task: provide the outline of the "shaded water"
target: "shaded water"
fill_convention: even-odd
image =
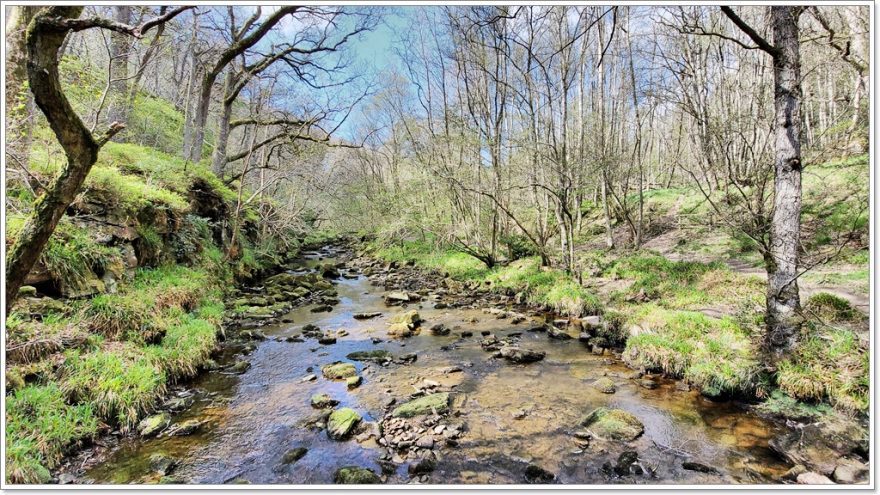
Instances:
[[[386,332],[389,317],[401,309],[384,306],[381,288],[372,286],[365,277],[335,281],[340,301],[329,313],[311,313],[309,305],[290,312],[293,323],[269,325],[260,329],[269,337],[245,357],[252,365],[242,376],[208,371],[189,385],[194,392],[195,404],[174,418],[174,422],[194,418],[208,421],[198,434],[183,437],[127,438],[104,460],[87,471],[84,479],[96,483],[140,483],[157,481],[149,466],[150,455],[161,452],[181,461],[173,476],[185,483],[330,484],[337,468],[354,464],[382,472],[377,460],[386,451],[373,441],[330,441],[325,432],[304,428],[299,423],[317,413],[310,405],[310,396],[322,391],[359,412],[367,422],[381,420],[384,405],[392,396],[402,403],[425,378],[454,389],[454,408],[467,429],[458,446],[440,449],[436,471],[430,475],[429,483],[524,483],[523,470],[531,462],[553,473],[561,483],[767,483],[789,468],[766,447],[775,432],[770,424],[730,403],[714,403],[692,391],[677,390],[673,381],[658,380],[661,386],[651,391],[626,378],[632,371],[611,357],[593,355],[577,340],[553,341],[544,333],[525,331],[535,322],[527,321],[516,325],[474,309],[434,309],[431,301],[416,305],[427,327],[440,322],[453,329],[449,336],[433,336],[427,331],[403,341],[388,340]],[[619,407],[636,415],[645,425],[645,435],[627,444],[595,440],[584,449],[572,435],[580,418],[598,406]],[[383,366],[354,362],[365,381],[360,387],[349,391],[344,383],[321,378],[319,366],[345,358],[349,352],[383,348],[395,354],[417,353],[415,364]],[[522,331],[520,346],[548,354],[542,362],[516,366],[494,358],[480,348],[480,331],[491,331],[499,338]],[[634,450],[653,475],[611,478],[600,468],[626,450]],[[349,334],[332,345],[319,345],[313,338],[301,343],[278,341],[274,338],[297,335],[307,322],[326,330],[345,329]],[[617,392],[608,396],[592,388],[592,381],[606,375],[617,385]],[[720,474],[705,474],[681,469],[682,461],[695,461],[717,468]],[[309,452],[295,464],[282,465],[281,458],[290,448],[305,446]],[[405,463],[388,480],[389,484],[410,482]],[[220,362],[241,358],[241,347],[229,346]],[[370,320],[354,320],[352,313],[380,311],[383,316]],[[317,254],[304,259],[304,267],[314,266]],[[449,366],[459,366],[462,372],[443,373]],[[301,381],[312,372],[319,376],[316,381]],[[473,331],[473,337],[459,337],[461,330]],[[372,336],[384,340],[374,346]]]

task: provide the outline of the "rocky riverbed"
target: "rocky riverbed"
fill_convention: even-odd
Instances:
[[[67,463],[58,481],[82,483],[242,483],[267,484],[374,483],[769,483],[864,479],[867,474],[858,449],[844,439],[816,454],[791,443],[793,429],[761,417],[736,402],[714,402],[678,381],[626,368],[604,335],[602,318],[562,319],[519,304],[516,295],[504,295],[411,268],[354,256],[346,247],[330,247],[309,253],[288,271],[241,290],[227,305],[231,310],[224,344],[209,369],[193,382],[178,385],[159,412],[143,421],[137,433],[118,432]],[[828,460],[817,466],[817,455]]]

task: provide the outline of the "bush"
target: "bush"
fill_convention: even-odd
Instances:
[[[823,292],[819,292],[810,297],[804,306],[804,310],[808,315],[814,315],[826,322],[849,322],[860,321],[863,317],[862,313],[855,309],[847,300],[829,293]]]

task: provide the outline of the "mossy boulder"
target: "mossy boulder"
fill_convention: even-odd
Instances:
[[[326,393],[319,393],[315,394],[311,397],[311,406],[318,409],[322,409],[335,406],[340,402],[332,398]]]
[[[156,414],[143,419],[138,426],[138,434],[144,437],[149,437],[157,434],[166,428],[170,423],[170,416],[166,413],[162,413]]]
[[[644,426],[635,416],[630,413],[620,409],[612,409],[601,407],[596,409],[586,416],[580,423],[582,427],[587,427],[597,436],[602,438],[614,440],[631,441],[639,437],[644,431]]]
[[[396,323],[390,325],[388,329],[388,335],[392,337],[408,337],[414,334],[414,330],[404,323]]]
[[[334,476],[334,482],[337,484],[381,484],[381,480],[379,476],[371,470],[355,466],[347,466],[339,469]]]
[[[408,418],[421,415],[430,414],[433,412],[440,414],[446,413],[449,409],[449,393],[437,393],[417,398],[401,405],[393,410],[392,416]]]
[[[422,322],[421,318],[419,314],[416,310],[412,310],[400,313],[395,315],[390,319],[390,323],[394,324],[397,323],[402,323],[412,328],[416,327]]]
[[[356,361],[379,362],[389,361],[393,359],[393,356],[388,350],[376,349],[375,350],[363,351],[358,351],[350,353],[345,358]]]
[[[346,379],[347,388],[351,389],[359,387],[362,384],[363,380],[361,376],[354,376]]]
[[[341,380],[357,375],[357,370],[353,363],[335,362],[330,364],[329,364],[322,367],[322,373],[325,378]]]
[[[603,393],[612,394],[616,392],[616,388],[613,381],[606,377],[604,377],[597,380],[593,383],[593,387]]]
[[[342,440],[348,437],[352,431],[360,422],[362,418],[357,412],[349,408],[342,408],[332,412],[327,420],[327,433],[330,438],[336,440]]]

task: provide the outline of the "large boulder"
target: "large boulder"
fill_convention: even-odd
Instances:
[[[388,335],[395,337],[407,337],[413,335],[422,322],[420,315],[416,310],[411,310],[405,312],[399,313],[393,316],[390,320],[390,325],[388,331]]]
[[[360,422],[362,418],[357,412],[349,408],[340,408],[331,413],[327,420],[327,431],[329,438],[336,440],[342,440],[348,437],[352,431]]]
[[[598,437],[613,440],[632,441],[639,437],[644,431],[644,426],[635,416],[630,413],[620,409],[612,409],[601,407],[596,409],[589,414],[580,422],[581,426],[587,427]]]
[[[325,378],[339,380],[348,378],[357,375],[357,370],[352,363],[336,362],[329,364],[322,367],[322,373]]]
[[[334,476],[334,482],[337,484],[381,484],[381,480],[379,476],[371,470],[355,466],[347,466],[339,469]]]
[[[392,411],[392,416],[406,418],[433,413],[442,414],[449,410],[449,393],[437,393],[421,397],[400,405]]]

